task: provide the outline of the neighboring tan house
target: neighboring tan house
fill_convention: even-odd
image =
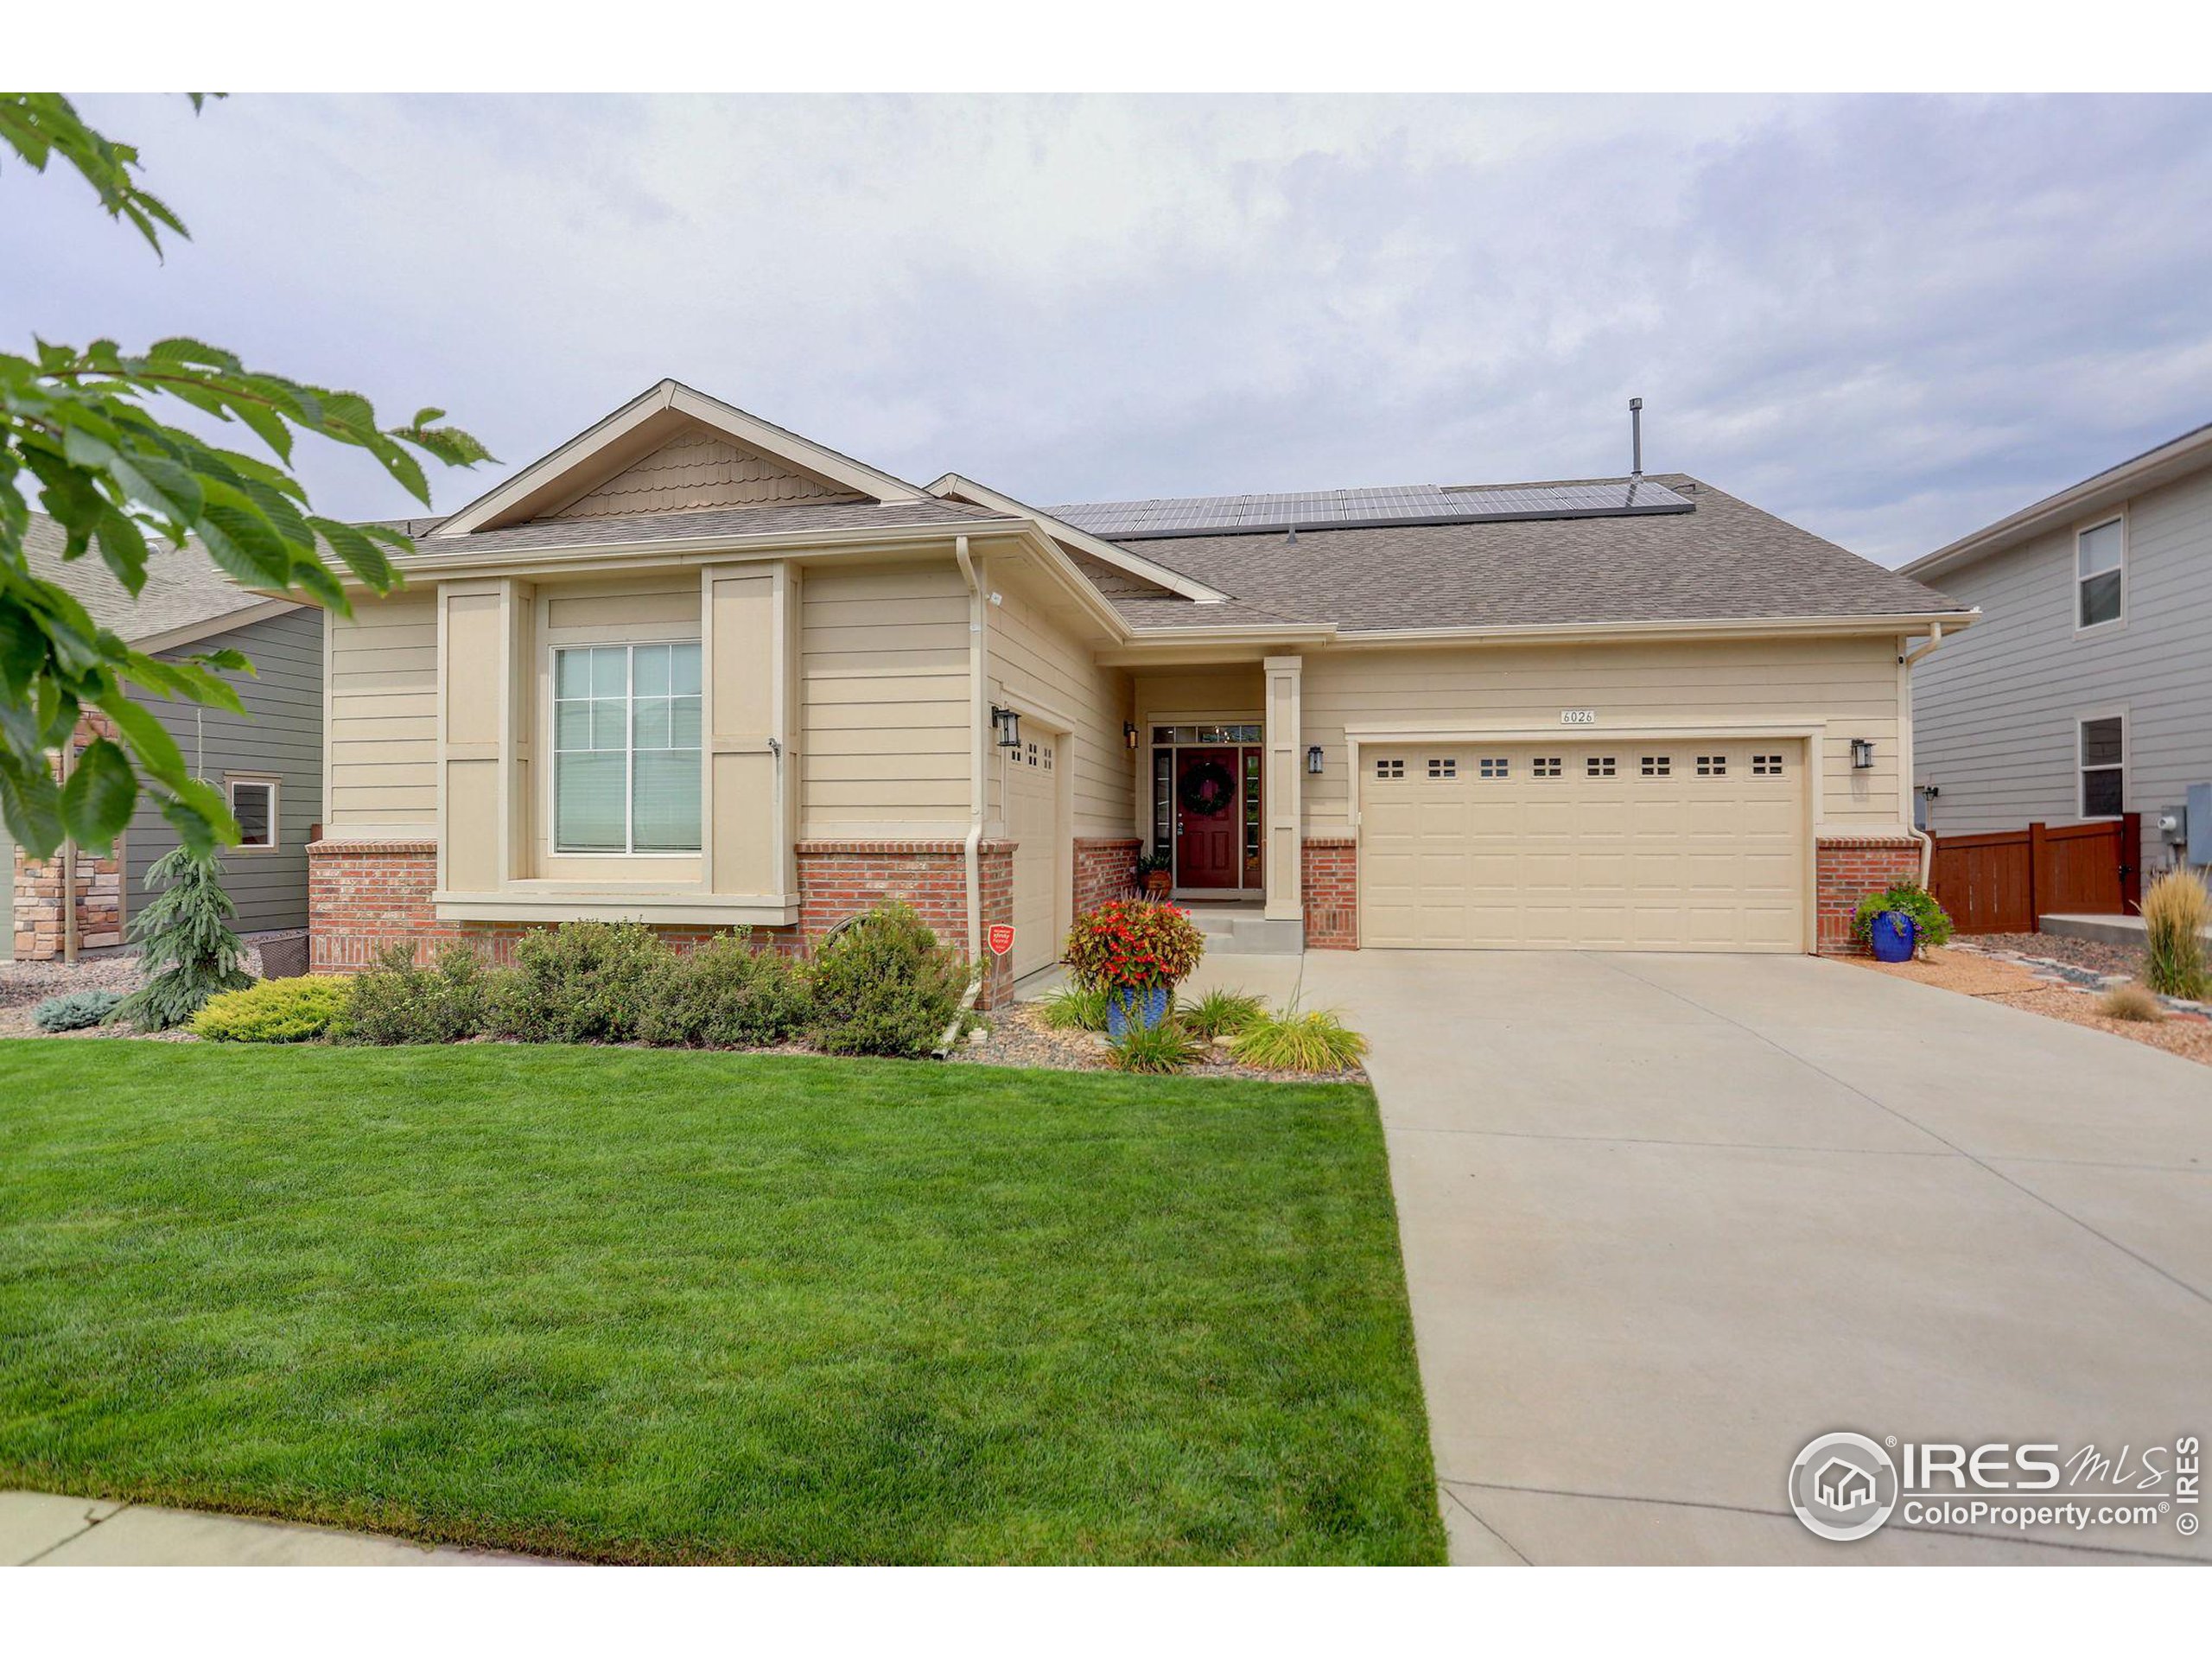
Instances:
[[[1169,850],[1184,897],[1245,906],[1236,937],[1281,947],[1624,948],[1796,951],[1844,948],[1857,895],[1922,868],[1907,811],[1909,639],[1969,619],[1956,603],[1686,477],[1353,492],[1035,509],[954,474],[920,488],[666,381],[446,519],[416,521],[405,589],[331,626],[324,840],[313,849],[315,965],[353,969],[392,941],[484,938],[499,950],[523,926],[581,917],[640,918],[683,938],[739,925],[798,947],[881,897],[904,898],[973,954],[995,923],[1014,925],[1011,961],[994,961],[985,999],[1056,958],[1074,912],[1127,890],[1140,848]]]
[[[63,531],[50,518],[32,516],[27,543],[32,573],[66,588],[99,624],[150,656],[179,658],[228,647],[245,653],[257,672],[229,676],[247,715],[140,694],[140,699],[175,738],[194,773],[224,790],[247,838],[224,854],[224,884],[238,908],[236,925],[242,934],[303,929],[308,925],[308,848],[321,811],[323,625],[320,609],[249,591],[232,582],[202,552],[158,547],[149,556],[147,583],[134,601],[92,554],[65,563]],[[64,868],[73,865],[78,948],[93,950],[121,944],[130,918],[149,896],[145,876],[154,862],[177,845],[177,836],[149,798],[144,798],[113,851],[98,857],[79,851],[38,862],[24,860],[0,825],[0,867],[12,871],[12,881],[0,884],[0,960],[54,957],[65,949]],[[94,715],[79,734],[80,747],[102,721]]]
[[[2141,815],[2141,868],[2147,874],[2172,866],[2178,849],[2158,829],[2162,811],[2187,804],[2189,786],[2212,785],[2212,425],[2206,425],[2053,495],[1904,567],[1986,613],[1972,632],[1934,656],[1915,682],[1918,736],[1914,774],[1925,828],[1948,836]]]

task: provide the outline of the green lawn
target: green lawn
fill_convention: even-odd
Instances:
[[[41,1040],[0,1043],[0,1484],[346,1523],[421,1537],[636,1561],[1434,1561],[1444,1553],[1381,1135],[1369,1090],[823,1059],[500,1046],[359,1051]]]

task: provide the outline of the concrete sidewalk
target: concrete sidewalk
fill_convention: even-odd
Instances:
[[[326,1528],[11,1490],[0,1492],[0,1562],[9,1566],[406,1566],[550,1565],[538,1558],[482,1550],[418,1545],[401,1540]]]

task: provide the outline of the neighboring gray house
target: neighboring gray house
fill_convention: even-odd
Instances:
[[[2161,810],[2185,803],[2189,785],[2212,783],[2212,425],[2204,426],[2082,481],[1903,568],[1903,572],[1982,610],[1980,623],[1920,661],[1914,676],[1915,781],[1923,827],[1939,834],[1981,833],[2113,817],[2131,811],[2142,815],[2145,879],[2177,861],[2157,825]]]
[[[244,653],[258,672],[230,676],[247,711],[245,718],[221,709],[140,696],[177,741],[193,771],[225,791],[247,839],[224,854],[225,883],[238,909],[238,929],[246,933],[307,927],[307,845],[322,813],[323,615],[320,609],[242,589],[199,551],[158,548],[150,557],[147,585],[134,602],[92,555],[64,564],[61,531],[51,519],[34,515],[28,540],[33,572],[67,587],[100,623],[154,657],[182,658],[230,646]],[[119,860],[80,859],[79,945],[93,950],[111,943],[149,897],[146,872],[178,839],[150,801],[143,800],[118,848]],[[0,827],[0,868],[14,872],[14,880],[0,884],[0,960],[56,954],[60,915],[58,879],[22,861]]]

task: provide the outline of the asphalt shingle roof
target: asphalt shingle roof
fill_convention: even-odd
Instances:
[[[107,569],[95,547],[74,561],[62,560],[66,535],[58,523],[44,514],[32,513],[25,542],[32,575],[60,586],[85,606],[96,624],[133,643],[267,604],[269,596],[241,588],[221,571],[195,543],[182,550],[150,538],[146,583],[135,601]]]
[[[1223,606],[1109,594],[1125,619],[1135,628],[1210,627],[1273,622],[1334,624],[1341,632],[1896,614],[1967,609],[1956,601],[1686,475],[1657,475],[1656,481],[1688,494],[1696,509],[1688,513],[1300,531],[1294,543],[1278,533],[1142,539],[1130,550],[1232,595]]]

